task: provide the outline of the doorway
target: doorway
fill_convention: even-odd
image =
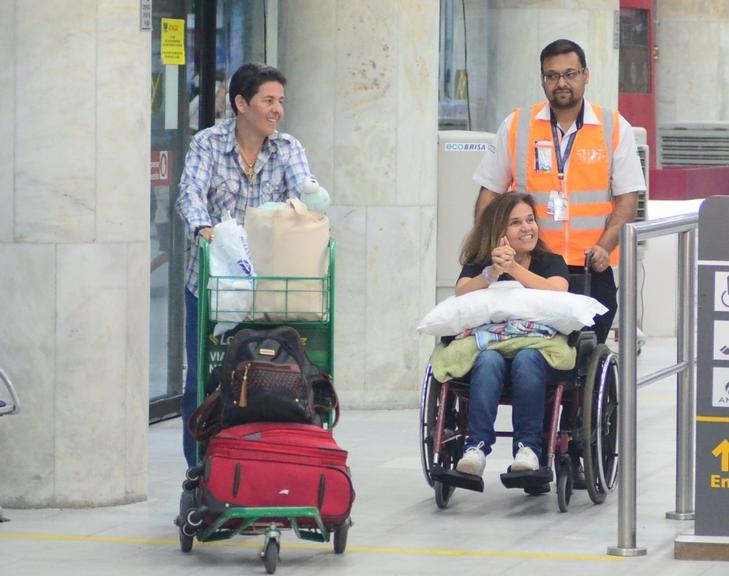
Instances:
[[[276,22],[269,23],[270,0],[154,0],[153,4],[151,66],[150,230],[150,313],[149,420],[154,422],[178,415],[185,370],[184,339],[184,265],[190,246],[174,207],[185,154],[191,138],[196,132],[232,115],[227,96],[228,79],[242,63],[253,60],[267,63],[268,28],[275,34]]]
[[[649,166],[656,166],[655,85],[654,46],[654,0],[620,0],[620,45],[619,68],[619,111],[633,126],[646,128],[650,157]]]

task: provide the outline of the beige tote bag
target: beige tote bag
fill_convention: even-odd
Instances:
[[[308,210],[305,204],[297,199],[289,199],[283,209],[263,210],[259,208],[248,208],[246,216],[246,229],[252,260],[258,276],[253,306],[253,319],[273,321],[300,320],[322,320],[328,309],[328,247],[330,235],[329,221],[326,215]],[[286,277],[285,279],[260,279],[267,276]],[[302,279],[296,277],[317,277],[317,279]]]

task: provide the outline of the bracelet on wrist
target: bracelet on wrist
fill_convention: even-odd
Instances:
[[[488,284],[490,285],[498,281],[498,274],[494,274],[492,266],[488,266],[483,269],[481,274]]]

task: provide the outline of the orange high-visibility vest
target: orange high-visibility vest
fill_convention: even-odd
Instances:
[[[584,124],[577,132],[564,176],[564,186],[559,182],[556,153],[552,144],[552,169],[548,172],[537,170],[535,142],[553,142],[551,122],[535,118],[545,104],[532,106],[528,123],[520,121],[521,109],[515,110],[510,129],[509,140],[513,190],[530,193],[535,199],[539,221],[540,235],[552,251],[563,256],[569,265],[584,265],[585,251],[597,243],[604,231],[605,225],[613,209],[610,190],[610,179],[613,155],[619,140],[619,113],[591,104],[600,124]],[[568,201],[569,218],[564,221],[555,221],[552,215],[546,213],[550,192],[562,189]],[[610,258],[611,265],[618,265],[619,251],[614,249]]]

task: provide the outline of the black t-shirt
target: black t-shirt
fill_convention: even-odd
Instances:
[[[569,281],[569,272],[566,263],[561,255],[548,252],[532,256],[529,267],[529,271],[545,278],[556,276],[560,276]],[[484,268],[491,264],[491,259],[481,265],[467,265],[463,267],[459,276],[459,280],[464,277],[471,278],[478,276],[482,272]],[[499,276],[499,280],[514,280],[510,275],[505,273]]]

